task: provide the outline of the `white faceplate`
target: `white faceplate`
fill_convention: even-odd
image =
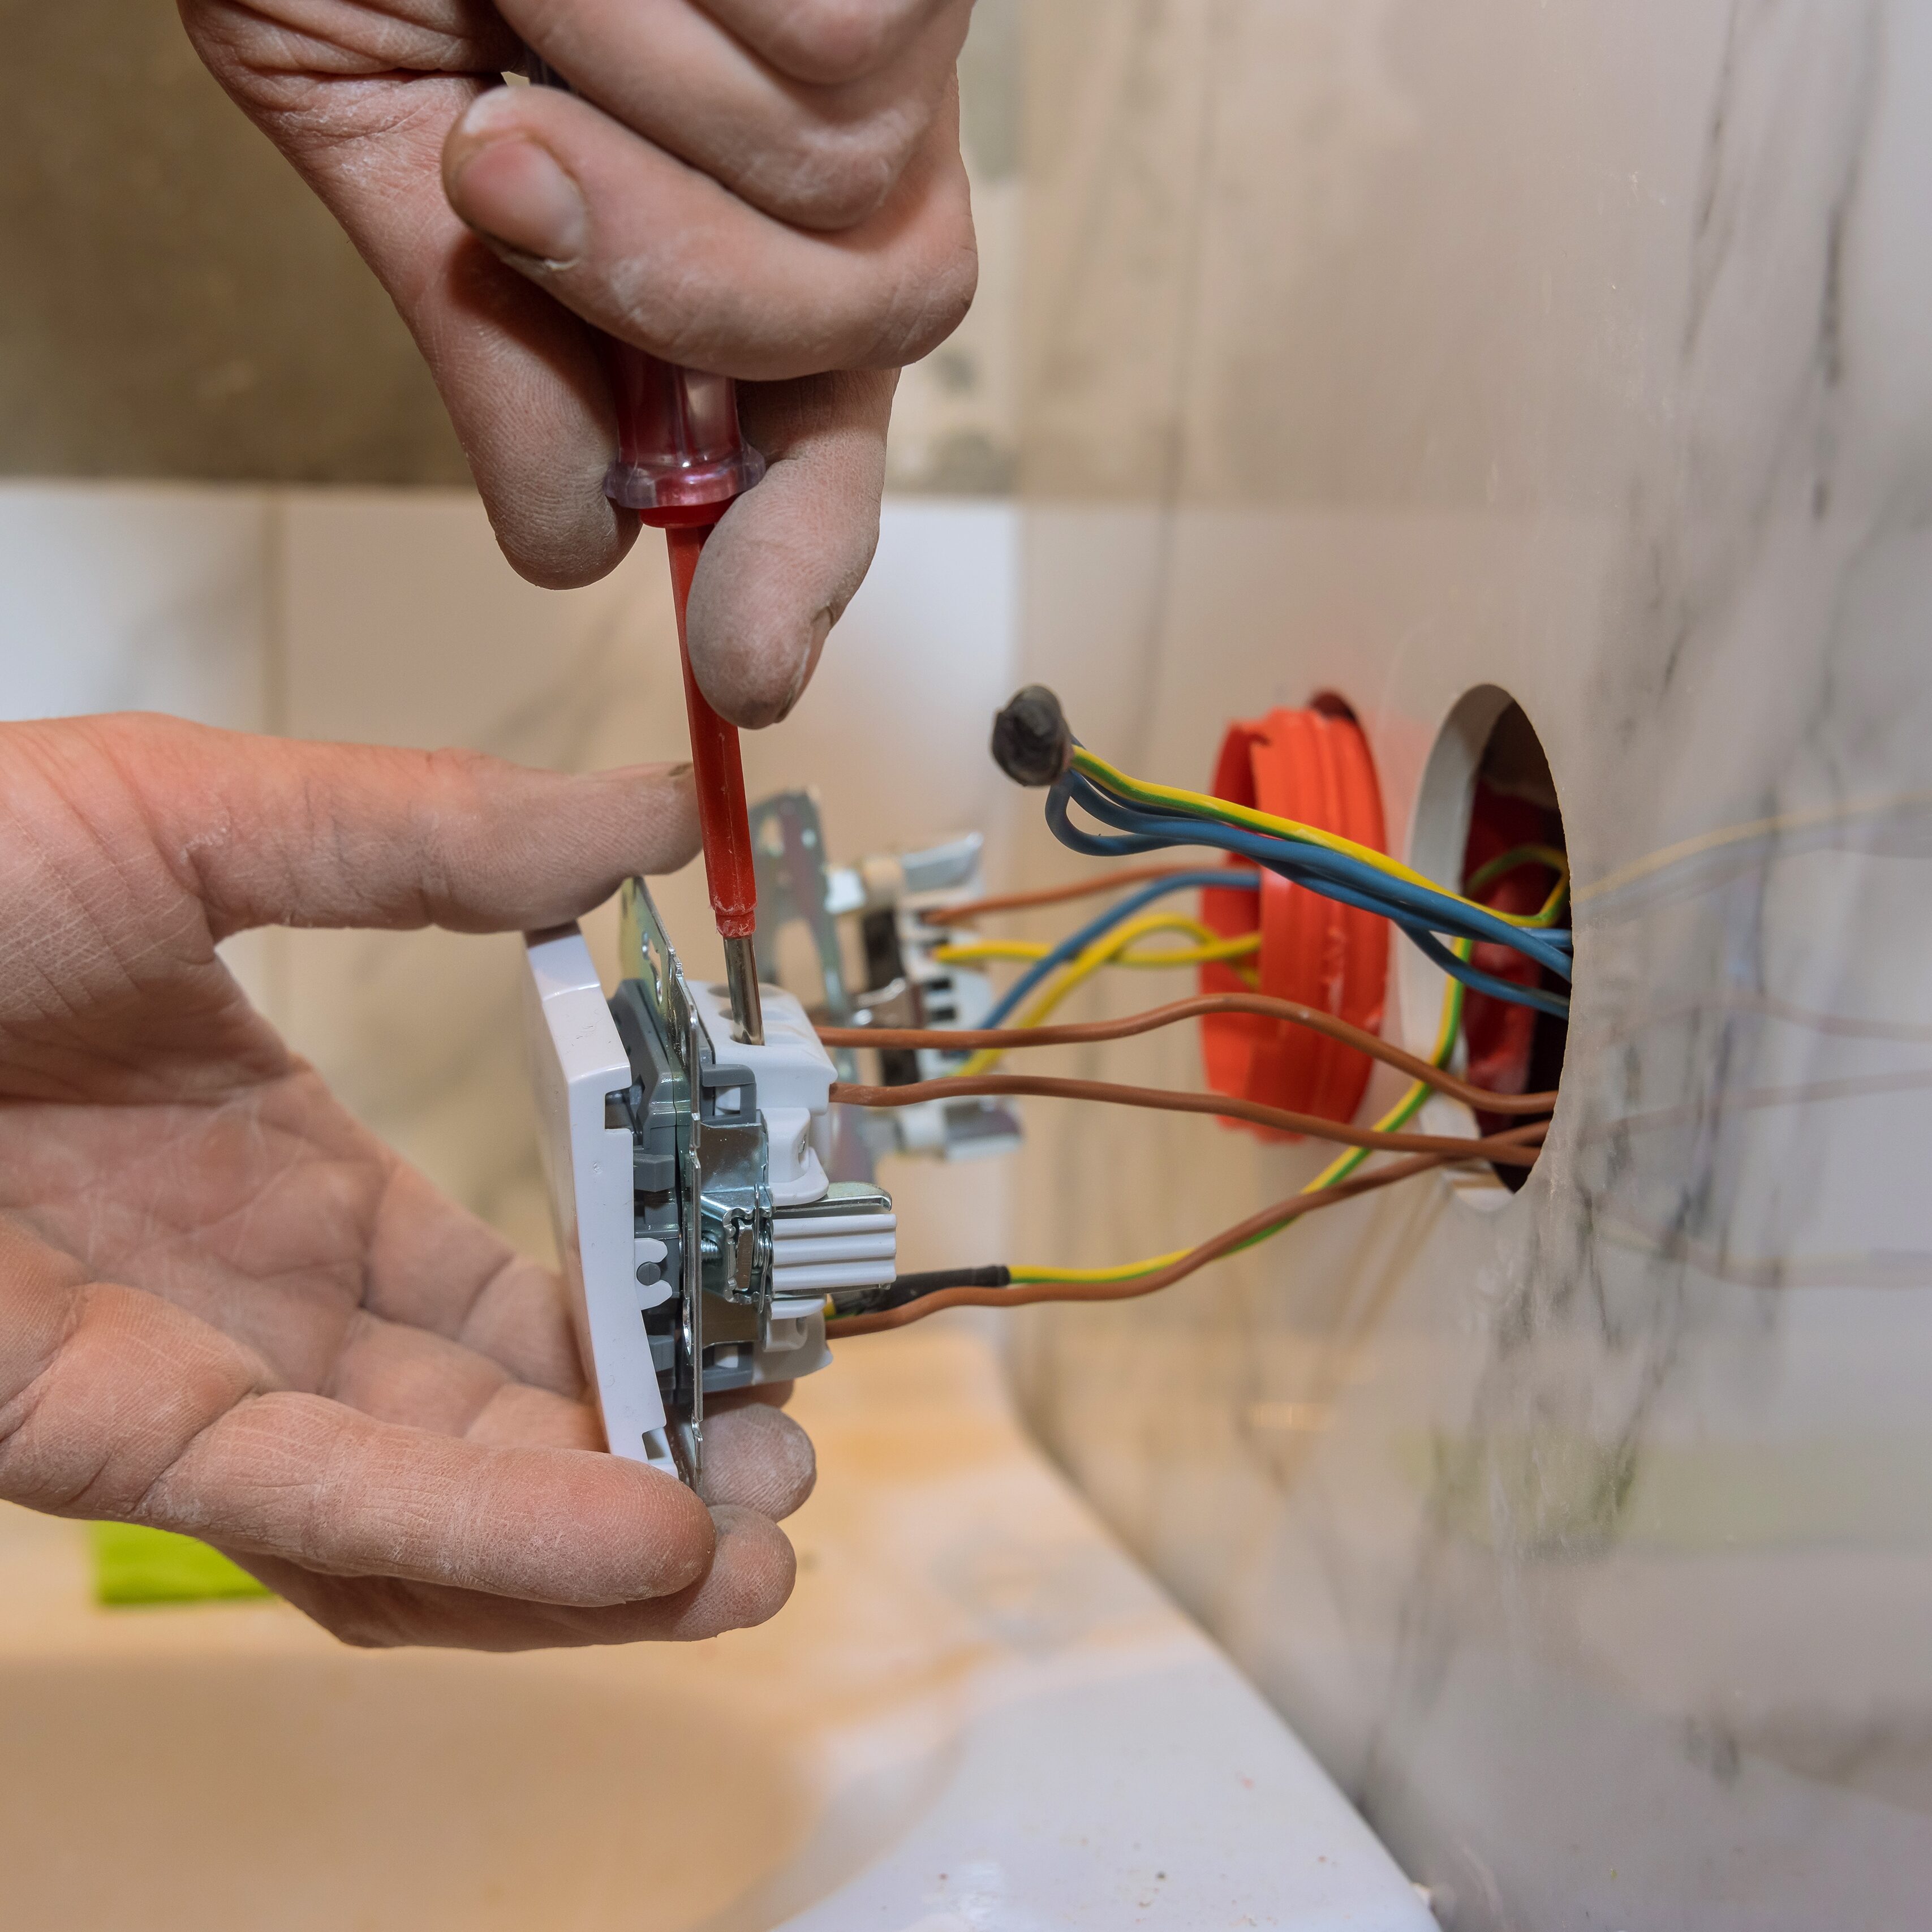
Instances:
[[[633,1073],[580,931],[575,925],[526,937],[525,1022],[538,1118],[540,1148],[556,1234],[580,1352],[598,1398],[611,1454],[674,1471],[660,1394],[641,1312],[648,1298],[636,1280],[632,1135],[628,1127],[606,1126],[606,1096],[630,1087]]]

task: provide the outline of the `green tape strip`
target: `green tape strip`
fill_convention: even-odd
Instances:
[[[104,1606],[118,1606],[268,1598],[273,1594],[229,1558],[195,1538],[134,1525],[98,1522],[89,1524],[95,1600]]]

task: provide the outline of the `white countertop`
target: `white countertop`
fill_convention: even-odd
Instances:
[[[1012,1423],[992,1354],[969,1330],[934,1328],[848,1345],[796,1404],[821,1454],[819,1492],[793,1524],[802,1570],[794,1600],[773,1624],[704,1646],[495,1657],[346,1651],[279,1604],[100,1611],[90,1601],[80,1527],[0,1510],[0,1845],[11,1932],[185,1932],[622,1928],[627,1932],[1036,1932],[1036,1928],[1267,1927],[1422,1932],[1434,1922],[1383,1849],[1270,1708],[1119,1550]]]

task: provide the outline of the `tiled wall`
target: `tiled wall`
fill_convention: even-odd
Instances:
[[[569,770],[685,755],[685,724],[662,548],[649,540],[605,583],[563,595],[532,590],[502,564],[476,500],[466,492],[368,492],[14,482],[0,488],[0,716],[19,717],[132,708],[159,709],[238,729],[367,742],[472,746],[536,765]],[[849,855],[971,824],[1000,832],[1006,790],[984,754],[985,725],[1010,684],[1017,558],[1015,512],[998,502],[922,499],[890,503],[874,573],[832,638],[814,686],[783,730],[745,740],[752,795],[796,783],[818,787],[832,838]],[[464,1200],[541,1252],[550,1240],[536,1166],[515,1006],[520,950],[513,938],[308,932],[244,934],[230,949],[251,992],[357,1112]],[[911,1166],[896,1183],[908,1202],[908,1250],[951,1258],[999,1216],[1005,1177],[997,1165],[958,1170],[959,1186],[935,1186],[931,1171]],[[662,888],[674,934],[700,965],[716,949],[698,866]],[[608,973],[614,937],[608,910],[589,922]]]
[[[1059,686],[1088,741],[1163,778],[1203,782],[1225,722],[1339,690],[1364,718],[1399,842],[1430,833],[1418,786],[1432,740],[1464,692],[1493,680],[1522,701],[1550,752],[1580,884],[1576,1014],[1553,1138],[1528,1186],[1505,1204],[1429,1177],[1334,1210],[1146,1304],[1036,1312],[1024,1322],[1019,1372],[1034,1424],[1119,1530],[1265,1688],[1462,1932],[1918,1924],[1932,1879],[1932,1222],[1918,1172],[1932,1130],[1932,541],[1931,17],[1911,4],[1708,0],[1066,0],[1030,14],[1024,668]],[[1035,1108],[1015,1234],[1029,1258],[1077,1265],[1173,1250],[1292,1192],[1321,1158],[1192,1121]],[[1198,1055],[1180,1036],[1088,1056],[1080,1070],[1192,1084]],[[1432,1013],[1393,988],[1390,1023],[1423,1045]],[[1016,846],[1029,881],[1071,869],[1030,834]]]
[[[962,146],[970,180],[980,265],[979,290],[968,317],[944,345],[902,376],[889,453],[889,480],[894,490],[976,495],[1006,495],[1014,486],[1018,462],[1021,290],[1023,224],[1021,28],[1024,0],[977,0],[960,69]]]

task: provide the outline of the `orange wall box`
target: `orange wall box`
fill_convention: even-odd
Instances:
[[[1373,1032],[1381,1029],[1390,950],[1388,922],[1374,914],[1342,906],[1264,871],[1260,892],[1206,889],[1202,896],[1202,922],[1223,937],[1261,932],[1254,966],[1260,992],[1310,1005]],[[1345,705],[1318,699],[1308,709],[1276,708],[1262,718],[1232,724],[1221,746],[1211,788],[1218,797],[1341,835],[1380,852],[1388,849],[1379,788],[1364,733]],[[1216,1091],[1342,1122],[1360,1105],[1372,1063],[1358,1051],[1288,1022],[1239,1013],[1207,1016],[1202,1022],[1206,1075]],[[1256,988],[1235,964],[1214,962],[1200,969],[1203,993],[1238,992]],[[1298,1138],[1247,1123],[1228,1123],[1269,1140]],[[1250,872],[1252,862],[1231,856],[1230,866]]]

